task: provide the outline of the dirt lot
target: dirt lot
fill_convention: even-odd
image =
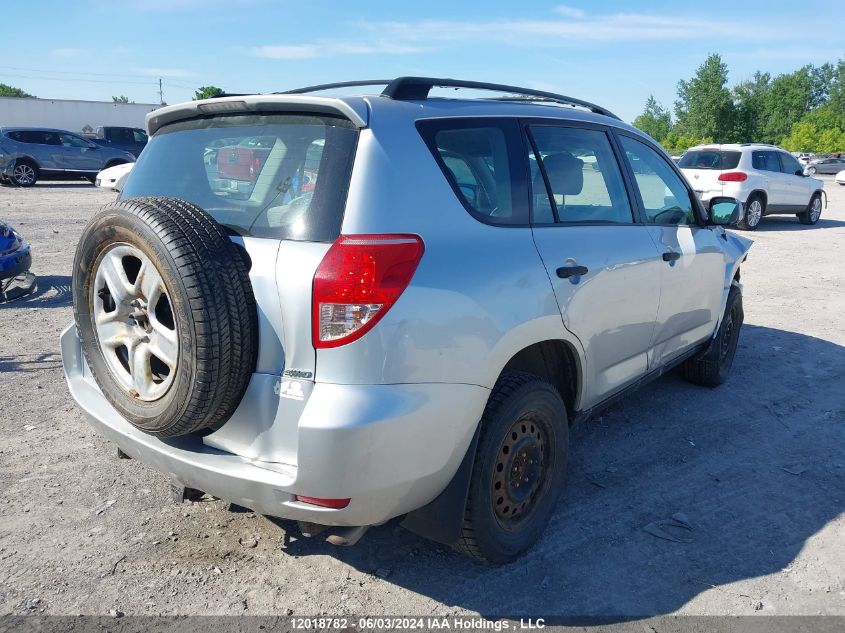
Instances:
[[[115,447],[92,431],[67,394],[60,366],[58,334],[71,321],[70,276],[74,246],[89,215],[114,196],[85,184],[44,183],[31,190],[0,188],[0,214],[32,242],[40,288],[32,298],[0,309],[0,613],[107,614],[112,609],[129,614],[459,614],[563,615],[730,614],[845,614],[845,251],[845,189],[826,179],[831,201],[817,227],[801,226],[794,217],[767,219],[753,237],[756,243],[743,270],[746,318],[732,378],[713,392],[670,377],[664,378],[574,432],[570,485],[540,545],[521,560],[503,568],[484,568],[389,524],[370,531],[356,547],[343,549],[301,538],[249,512],[231,512],[221,500],[171,504],[166,478],[138,462],[118,460]],[[656,537],[648,526],[683,512],[694,529],[672,532],[681,542]]]

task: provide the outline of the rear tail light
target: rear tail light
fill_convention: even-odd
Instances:
[[[333,243],[318,267],[314,278],[312,300],[312,338],[314,347],[319,349],[337,347],[359,339],[377,323],[396,301],[408,285],[423,254],[424,246],[420,237],[415,235],[355,235],[341,237]]]
[[[717,179],[721,182],[742,182],[748,179],[748,175],[743,172],[727,172],[719,175]]]
[[[324,507],[334,509],[341,509],[347,507],[352,499],[347,498],[345,499],[329,499],[298,495],[294,496],[295,501],[301,502]]]

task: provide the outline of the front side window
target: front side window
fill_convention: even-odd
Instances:
[[[120,197],[163,196],[185,199],[201,207],[226,228],[238,235],[309,241],[332,241],[339,236],[358,134],[349,120],[328,116],[289,114],[251,114],[209,117],[176,122],[163,127],[152,137],[135,165]]]
[[[517,171],[512,164],[511,135],[506,126],[496,121],[473,120],[465,121],[461,120],[443,121],[432,120],[418,122],[418,128],[441,168],[446,178],[465,208],[474,216],[485,223],[511,225],[526,223],[524,204],[518,204],[519,183],[514,181]]]
[[[632,168],[643,206],[647,222],[656,224],[685,225],[698,224],[689,191],[678,175],[658,153],[647,145],[627,136],[619,136],[627,159]]]
[[[633,214],[625,189],[620,169],[606,133],[601,131],[566,127],[538,126],[529,127],[534,149],[528,159],[531,166],[531,188],[535,223],[546,223],[556,221],[563,223],[594,222],[633,223]]]
[[[803,169],[798,161],[791,155],[784,153],[780,153],[781,168],[783,173],[792,175],[796,175],[799,173],[803,173]]]
[[[147,134],[141,130],[137,129],[132,129],[132,133],[135,143],[147,143],[148,139]]]
[[[59,139],[62,146],[65,147],[86,148],[90,146],[90,143],[81,138],[74,135],[68,134],[60,134]]]

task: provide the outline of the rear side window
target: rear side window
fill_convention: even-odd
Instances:
[[[620,169],[606,133],[602,131],[550,126],[530,126],[530,132],[534,150],[529,158],[534,223],[547,223],[555,221],[564,223],[593,222],[633,223],[633,215]]]
[[[57,133],[31,130],[21,130],[23,131],[12,132],[8,134],[9,138],[23,143],[34,144],[59,145],[59,137]]]
[[[772,151],[756,151],[752,153],[752,165],[754,169],[768,171],[777,172],[781,172],[781,166],[776,153]]]
[[[738,166],[741,156],[741,152],[735,151],[699,150],[694,150],[685,152],[678,162],[680,168],[711,170],[727,170],[734,169]]]
[[[351,122],[335,117],[285,114],[207,117],[177,122],[163,127],[151,138],[125,185],[121,197],[166,196],[184,199],[197,204],[231,232],[239,235],[308,241],[334,241],[339,235],[358,134]]]
[[[523,180],[514,164],[513,152],[514,134],[518,133],[515,121],[501,122],[494,120],[469,120],[451,119],[418,122],[418,128],[446,178],[465,208],[475,217],[486,223],[506,225],[520,225],[528,223],[525,201],[520,195],[520,191],[524,191]]]

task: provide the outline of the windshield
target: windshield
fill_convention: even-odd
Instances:
[[[680,168],[713,170],[722,170],[735,169],[738,165],[742,152],[734,151],[702,150],[695,150],[693,151],[687,151],[679,160],[678,165]]]
[[[129,176],[120,197],[159,196],[175,197],[195,203],[231,232],[237,235],[313,241],[332,241],[339,236],[346,196],[358,132],[348,120],[327,116],[283,114],[204,117],[163,126],[151,139]]]

